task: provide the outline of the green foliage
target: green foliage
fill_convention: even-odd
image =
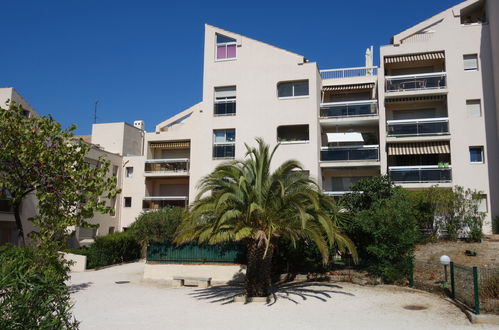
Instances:
[[[173,242],[177,228],[182,220],[185,209],[180,207],[166,207],[161,209],[144,213],[141,214],[131,226],[128,231],[145,247],[151,243],[158,243]]]
[[[19,216],[21,203],[29,194],[34,193],[37,199],[37,215],[30,219],[39,230],[32,233],[35,244],[56,252],[64,246],[67,236],[67,228],[71,226],[93,227],[84,220],[93,217],[94,212],[108,213],[113,210],[106,205],[106,199],[113,199],[119,191],[116,187],[116,179],[109,175],[109,162],[104,159],[99,160],[100,166],[92,166],[84,160],[90,149],[89,145],[82,140],[75,140],[73,133],[75,126],[65,129],[51,117],[25,117],[21,106],[11,104],[9,109],[0,109],[0,174],[0,191],[5,190],[9,192],[14,210],[16,221],[20,234],[20,241],[24,240],[21,221]]]
[[[66,251],[87,256],[87,268],[92,269],[125,262],[133,261],[139,259],[141,255],[141,245],[131,233],[127,232],[118,232],[104,236],[100,236],[96,237],[95,241],[89,248],[77,249],[71,249]]]
[[[78,329],[78,323],[71,315],[71,303],[68,288],[64,283],[69,279],[68,272],[68,265],[59,259],[57,254],[50,254],[30,247],[22,248],[7,246],[1,246],[0,254],[0,329]]]
[[[415,245],[419,237],[416,219],[415,204],[409,197],[407,192],[403,188],[393,186],[387,177],[373,177],[359,182],[351,188],[353,193],[345,195],[342,200],[350,218],[346,230],[348,235],[358,247],[359,255],[365,264],[372,273],[382,277],[385,282],[393,282],[403,279],[408,273],[408,258],[413,256]]]
[[[499,216],[496,216],[492,221],[493,233],[495,234],[499,234]]]
[[[485,216],[484,212],[479,211],[479,207],[483,197],[482,193],[478,191],[464,188],[460,186],[455,186],[451,189],[433,187],[429,189],[411,192],[411,197],[416,203],[418,212],[419,226],[422,229],[430,229],[433,237],[443,232],[447,233],[447,238],[451,240],[456,240],[461,236],[465,236],[471,241],[480,242],[482,237],[482,227]]]

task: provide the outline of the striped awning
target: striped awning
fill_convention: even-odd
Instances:
[[[150,148],[155,149],[170,149],[168,150],[175,149],[189,149],[190,147],[190,141],[175,141],[173,142],[151,142],[150,144]]]
[[[375,84],[373,83],[367,83],[363,84],[357,84],[343,85],[327,86],[323,86],[323,91],[336,91],[355,90],[370,89],[374,88]]]
[[[388,144],[388,155],[406,155],[429,154],[450,154],[450,147],[449,142],[445,141],[432,141],[430,142],[404,143],[398,143]]]
[[[385,64],[396,63],[409,62],[422,61],[440,59],[445,59],[445,54],[442,50],[438,52],[433,52],[416,54],[406,55],[393,56],[385,57],[384,62],[385,60]]]
[[[446,99],[446,95],[433,95],[431,96],[423,96],[405,97],[387,98],[385,99],[385,103],[394,103],[413,102],[424,102],[437,101],[441,101]]]

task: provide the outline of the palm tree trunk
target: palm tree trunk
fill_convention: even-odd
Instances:
[[[248,261],[246,275],[246,295],[249,297],[266,297],[270,294],[271,280],[271,270],[272,258],[274,247],[272,243],[271,244],[264,259],[265,247],[264,243],[259,245],[257,240],[251,239],[247,244],[247,251]]]
[[[13,205],[14,216],[16,225],[18,232],[18,246],[23,247],[25,246],[24,235],[23,227],[22,222],[20,215],[20,203],[17,203]]]

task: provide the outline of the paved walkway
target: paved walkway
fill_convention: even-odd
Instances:
[[[74,313],[77,319],[81,321],[81,329],[298,329],[474,329],[491,329],[495,327],[471,325],[463,313],[453,305],[431,294],[414,292],[389,286],[379,287],[363,287],[345,283],[331,284],[294,283],[280,287],[276,295],[277,299],[266,305],[262,303],[231,303],[229,298],[241,292],[239,287],[220,286],[207,289],[199,289],[195,287],[170,288],[162,284],[142,282],[143,261],[109,268],[103,270],[72,274],[71,282],[72,296],[75,301]],[[425,306],[426,310],[408,310],[403,307],[408,305],[416,305]]]

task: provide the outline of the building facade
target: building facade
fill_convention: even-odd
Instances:
[[[499,1],[467,0],[432,17],[392,37],[390,44],[380,48],[379,67],[374,65],[373,49],[368,49],[364,67],[320,70],[318,64],[307,60],[304,56],[210,25],[205,25],[203,87],[202,101],[157,125],[153,132],[144,132],[144,122],[136,121],[133,126],[125,123],[93,124],[91,140],[101,151],[115,154],[121,194],[115,203],[117,211],[114,219],[99,220],[102,227],[100,234],[128,228],[141,213],[168,205],[186,206],[196,198],[198,181],[225,160],[244,158],[246,144],[255,146],[255,137],[261,137],[270,145],[281,144],[274,158],[274,167],[291,158],[298,160],[328,195],[334,198],[347,193],[353,184],[363,178],[387,174],[394,183],[408,189],[424,189],[436,185],[449,188],[457,185],[482,191],[481,209],[487,214],[484,232],[491,233],[491,219],[499,214]]]

